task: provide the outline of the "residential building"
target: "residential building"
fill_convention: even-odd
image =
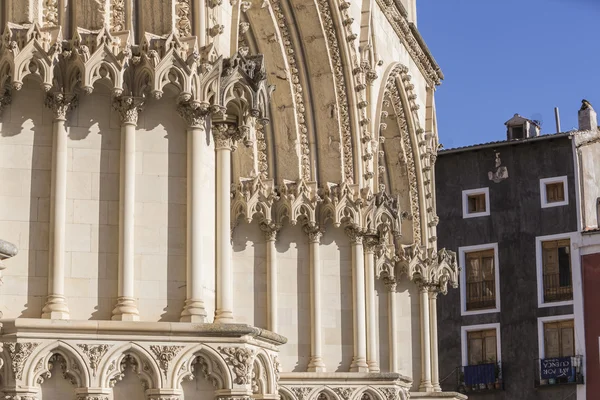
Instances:
[[[439,388],[436,306],[458,278],[455,255],[437,246],[433,177],[438,146],[434,93],[443,76],[416,28],[416,0],[339,1],[273,0],[256,1],[178,0],[3,0],[0,4],[0,206],[0,236],[21,250],[0,243],[0,258],[5,258],[0,296],[1,323],[0,392],[10,400],[136,400],[221,399],[350,400],[465,399],[462,395]]]
[[[594,175],[599,153],[596,143],[599,139],[595,111],[586,101],[579,112],[579,131],[540,135],[540,123],[517,115],[506,122],[507,140],[440,151],[436,173],[436,200],[441,229],[437,231],[440,246],[457,252],[460,270],[459,289],[450,291],[447,301],[438,307],[441,386],[446,390],[451,388],[475,397],[485,394],[491,399],[585,399],[586,385],[594,379],[586,379],[586,326],[583,315],[584,307],[582,284],[582,217],[597,219],[595,207],[590,214],[583,191],[597,205],[598,183]],[[594,290],[588,288],[585,295],[594,296]]]

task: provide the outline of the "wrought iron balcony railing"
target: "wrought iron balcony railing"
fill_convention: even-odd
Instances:
[[[466,286],[467,301],[466,304],[467,311],[490,308],[494,308],[496,304],[495,288],[495,284],[494,280],[483,280],[485,281],[472,282],[468,282]]]
[[[546,274],[543,276],[544,298],[544,302],[565,301],[573,299],[573,291],[571,278],[569,274]]]

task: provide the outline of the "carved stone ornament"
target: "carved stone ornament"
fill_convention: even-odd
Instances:
[[[58,92],[46,94],[45,102],[45,106],[50,109],[53,113],[54,117],[58,120],[66,120],[67,112],[73,109],[77,106],[77,96],[73,94],[66,94]]]
[[[110,6],[111,19],[112,31],[121,31],[125,30],[125,0],[111,0],[111,8]]]
[[[187,102],[180,102],[177,108],[178,115],[185,120],[189,127],[198,128],[205,127],[206,122],[206,118],[210,112],[210,108],[208,103],[203,103],[187,101]]]
[[[77,400],[108,400],[110,396],[101,394],[100,395],[96,394],[78,394],[77,396]]]
[[[11,359],[11,368],[14,375],[17,380],[21,380],[23,372],[25,363],[33,351],[39,344],[31,342],[26,342],[22,343],[6,343]]]
[[[114,97],[112,104],[114,110],[118,112],[121,118],[121,122],[124,124],[132,124],[137,125],[139,113],[143,110],[144,104],[144,99],[139,97],[125,96]]]
[[[384,387],[383,388],[379,388],[379,389],[384,396],[385,400],[399,400],[399,390],[398,388]]]
[[[312,387],[301,386],[299,387],[292,387],[291,390],[296,396],[299,400],[305,400],[309,397],[307,396],[315,389]]]
[[[176,26],[180,37],[186,37],[191,36],[191,32],[192,28],[191,25],[191,7],[190,0],[178,0],[175,5],[176,22]]]
[[[96,375],[97,369],[103,356],[105,355],[108,350],[113,345],[102,344],[98,345],[78,344],[81,349],[88,359],[90,363],[90,366],[93,371],[94,376]]]
[[[219,123],[217,124],[213,124],[212,131],[213,136],[215,145],[215,149],[229,149],[233,151],[236,149],[236,145],[237,141],[243,139],[243,131],[240,130],[232,124]]]
[[[347,95],[346,80],[344,76],[344,70],[334,21],[328,0],[318,0],[317,4],[322,17],[323,25],[329,46],[329,57],[333,65],[333,70],[335,74],[335,82],[336,96],[338,100],[339,114],[339,118],[341,125],[343,152],[343,156],[344,176],[346,181],[352,183],[354,178],[352,139],[352,131],[350,123],[349,104]]]
[[[185,346],[172,346],[151,345],[150,350],[154,353],[157,358],[160,367],[165,377],[166,376],[169,368],[170,363],[173,359]]]
[[[227,364],[231,367],[235,376],[234,382],[237,384],[242,385],[250,384],[252,377],[252,368],[255,355],[253,350],[240,347],[219,347],[218,349],[223,355]]]
[[[349,400],[354,392],[356,388],[348,387],[337,387],[333,389],[338,396],[343,400]]]

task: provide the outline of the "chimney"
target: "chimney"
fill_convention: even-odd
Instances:
[[[590,103],[586,100],[582,100],[582,106],[578,113],[578,125],[579,130],[594,131],[598,130],[597,119],[597,115]]]

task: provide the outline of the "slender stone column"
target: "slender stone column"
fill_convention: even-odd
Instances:
[[[423,392],[428,392],[433,390],[431,382],[431,357],[430,328],[429,305],[429,300],[428,289],[426,285],[419,285],[420,295],[420,309],[421,331],[421,361],[422,375],[419,390]]]
[[[45,106],[52,110],[54,115],[53,126],[53,156],[52,160],[50,234],[50,265],[48,279],[48,294],[46,303],[42,310],[42,318],[53,319],[70,319],[69,309],[66,302],[64,290],[65,270],[65,241],[66,219],[67,173],[67,131],[65,127],[67,112],[75,106],[77,101],[76,96],[70,94],[52,93],[46,95]]]
[[[128,97],[122,96],[113,99],[113,108],[120,113],[121,121],[120,175],[120,201],[119,224],[119,259],[118,282],[118,294],[117,303],[113,311],[112,320],[133,321],[139,320],[139,313],[134,295],[134,219],[135,197],[135,134],[139,114],[143,108],[144,102],[142,98]]]
[[[366,355],[366,323],[365,276],[365,272],[363,246],[363,237],[357,229],[351,228],[346,228],[346,234],[350,237],[352,250],[352,271],[353,293],[353,325],[354,347],[354,354],[350,369],[351,372],[369,372]]]
[[[316,227],[312,227],[305,225],[304,229],[309,238],[310,254],[310,282],[311,316],[311,357],[308,366],[308,372],[325,372],[326,368],[322,358],[322,344],[321,293],[321,265],[319,249],[321,239],[323,232]]]
[[[431,374],[433,391],[441,392],[441,389],[439,381],[439,371],[438,348],[437,319],[437,298],[438,292],[435,290],[429,292],[430,324],[431,338],[430,342],[431,344],[431,366],[432,370]]]
[[[388,289],[388,304],[389,344],[389,352],[390,372],[399,372],[398,361],[397,340],[396,336],[397,328],[396,295],[396,281],[387,281],[386,285]]]
[[[213,125],[212,132],[214,139],[216,155],[216,298],[215,323],[233,323],[233,275],[231,259],[231,214],[230,210],[231,172],[231,153],[239,136],[238,128],[230,124],[221,123]]]
[[[376,242],[367,238],[364,245],[365,282],[366,294],[367,335],[367,363],[369,368],[369,372],[381,372],[378,364],[377,343],[377,310],[375,306],[375,264],[374,253]]]
[[[278,291],[277,278],[278,278],[277,269],[276,237],[279,229],[279,225],[263,223],[260,224],[260,229],[264,232],[266,241],[267,284],[267,321],[268,329],[274,332],[277,332],[278,326],[278,300],[277,295]]]
[[[203,196],[203,189],[201,179],[203,175],[203,143],[206,133],[206,117],[208,113],[208,107],[197,103],[184,102],[178,106],[178,113],[188,123],[187,136],[187,205],[186,282],[186,301],[180,318],[180,322],[188,322],[201,323],[206,322],[207,313],[204,305],[202,268],[203,256],[203,244],[202,237],[203,225],[208,218],[203,215],[206,208],[201,200]]]

